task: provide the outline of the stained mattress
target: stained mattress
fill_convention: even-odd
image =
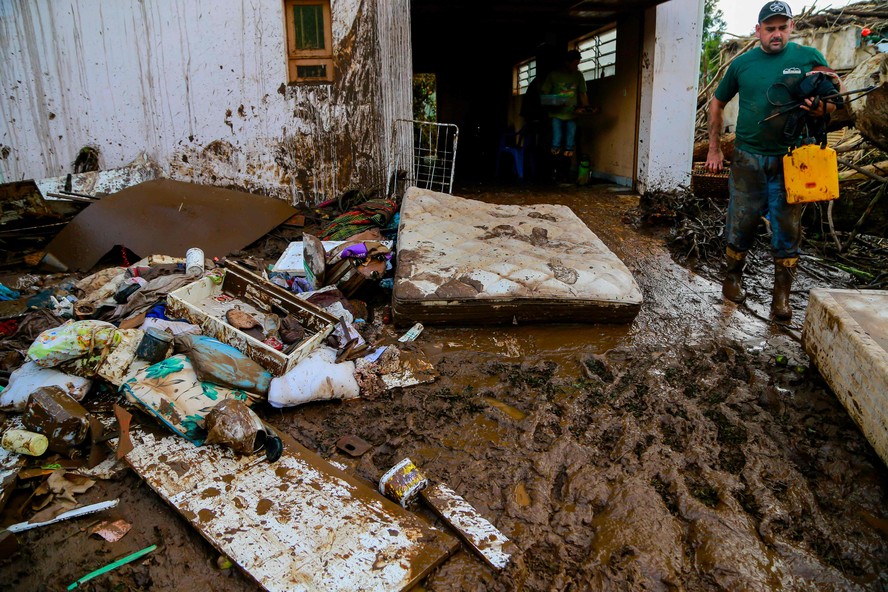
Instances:
[[[566,322],[629,323],[639,311],[642,295],[628,268],[568,207],[559,205],[496,205],[413,187],[408,190],[402,203],[398,241],[398,254],[393,296],[393,312],[398,323],[417,322],[437,324],[456,323]]]

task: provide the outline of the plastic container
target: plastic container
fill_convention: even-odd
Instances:
[[[836,151],[829,147],[824,147],[814,144],[808,144],[795,149],[783,157],[784,167],[784,181],[787,194],[787,202],[793,204],[832,200],[839,197],[839,187]]]
[[[578,172],[577,185],[584,186],[588,184],[590,179],[590,162],[588,158],[584,157],[580,159],[578,166]]]
[[[89,415],[85,408],[66,394],[64,390],[56,386],[40,387],[31,394],[22,421],[24,427],[47,437],[49,450],[70,456],[74,448],[84,442],[88,436],[90,424]]]
[[[166,358],[168,352],[172,344],[173,336],[165,331],[152,327],[147,329],[136,351],[136,357],[152,364],[159,362]]]
[[[202,275],[205,269],[205,256],[203,250],[199,248],[190,248],[186,253],[186,265],[185,267],[187,275],[196,276]]]
[[[49,442],[45,435],[25,430],[15,429],[5,431],[2,437],[2,447],[7,450],[20,454],[35,456],[40,456],[45,453],[48,448]]]

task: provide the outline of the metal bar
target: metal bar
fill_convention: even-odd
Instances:
[[[17,533],[52,524],[72,518],[90,514],[112,508],[118,505],[120,499],[115,499],[86,506],[68,511],[48,521],[35,523],[25,522],[14,524],[7,528],[8,532]]]

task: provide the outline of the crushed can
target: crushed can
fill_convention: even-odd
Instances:
[[[380,493],[399,503],[402,507],[406,507],[418,494],[423,489],[430,485],[427,479],[409,458],[405,458],[398,463],[383,475],[380,479],[378,488]]]
[[[47,386],[36,389],[30,396],[25,413],[22,417],[22,422],[27,429],[46,436],[49,450],[67,455],[77,446],[85,441],[89,433],[89,414],[86,409],[57,386]]]

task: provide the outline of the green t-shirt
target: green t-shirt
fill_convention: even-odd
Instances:
[[[576,70],[569,72],[562,70],[554,70],[547,76],[541,88],[542,95],[557,95],[558,106],[553,108],[549,113],[551,117],[567,120],[575,118],[575,109],[579,102],[578,94],[587,92],[586,83],[582,73]]]
[[[760,125],[761,121],[793,100],[790,91],[816,66],[827,66],[827,62],[819,51],[790,41],[779,54],[768,54],[758,47],[737,58],[731,65],[716,90],[715,96],[718,100],[728,102],[739,91],[739,113],[736,131],[735,146],[748,152],[763,155],[780,155],[786,153],[787,146],[781,138],[788,114],[777,117]]]

